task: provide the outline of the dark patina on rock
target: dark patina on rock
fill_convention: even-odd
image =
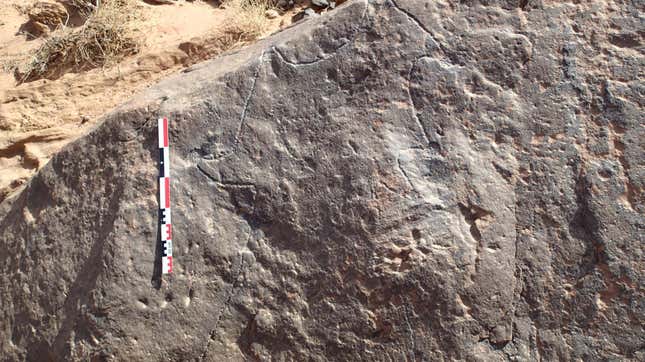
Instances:
[[[630,5],[532,1],[352,1],[241,51],[197,66],[166,80],[109,114],[99,127],[55,156],[17,198],[3,202],[0,212],[0,350],[7,360],[226,360],[405,361],[478,360],[644,360],[643,248],[645,168],[641,70],[643,63],[638,11]],[[172,195],[175,272],[158,287],[153,283],[157,218],[155,118],[171,118]]]

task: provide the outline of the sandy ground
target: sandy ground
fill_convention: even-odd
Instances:
[[[103,114],[160,79],[185,67],[218,54],[218,39],[222,37],[222,30],[235,14],[228,8],[220,8],[208,2],[197,1],[191,2],[180,1],[170,5],[150,5],[143,2],[137,3],[142,17],[133,25],[141,38],[140,52],[109,68],[95,69],[80,73],[68,73],[56,80],[40,80],[17,85],[11,74],[4,70],[0,74],[0,202],[9,195],[20,190],[23,184],[59,150],[66,144],[85,133]],[[27,20],[27,16],[20,9],[35,1],[26,0],[16,7],[16,1],[0,0],[0,61],[4,67],[42,44],[42,39],[29,40],[17,31]],[[289,25],[291,14],[286,14],[270,21],[262,37]]]

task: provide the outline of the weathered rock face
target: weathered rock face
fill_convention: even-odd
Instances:
[[[56,156],[16,199],[4,202],[0,217],[1,313],[0,348],[6,359],[222,360],[579,360],[644,359],[645,319],[643,242],[645,161],[642,103],[642,21],[634,3],[507,1],[391,1],[355,1],[248,48],[165,81],[108,116],[100,127]],[[163,115],[171,118],[172,184],[175,273],[157,286],[154,273],[157,220],[156,117]]]

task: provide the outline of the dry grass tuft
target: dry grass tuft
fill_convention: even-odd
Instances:
[[[225,0],[222,6],[226,8],[229,13],[226,24],[216,32],[213,36],[208,38],[203,41],[188,41],[178,45],[180,49],[190,56],[181,63],[185,66],[189,66],[227,51],[239,48],[254,41],[259,37],[266,32],[270,25],[270,20],[266,19],[265,11],[274,7],[272,0]]]
[[[274,8],[274,1],[270,0],[225,0],[222,5],[229,13],[226,24],[217,31],[213,36],[208,38],[203,41],[188,41],[178,45],[180,49],[190,56],[186,60],[181,63],[185,66],[189,66],[227,51],[239,48],[258,39],[270,26],[270,21],[265,14],[267,10]]]
[[[268,28],[270,21],[265,14],[268,9],[272,9],[275,5],[275,1],[271,0],[225,0],[224,5],[233,9],[236,14],[229,25],[224,31],[228,35],[233,37],[238,36],[238,42],[248,42],[256,39]]]
[[[74,0],[80,11],[88,11],[87,20],[82,26],[73,29],[64,27],[52,33],[50,37],[33,53],[30,60],[22,67],[15,68],[14,77],[21,83],[44,78],[55,79],[70,71],[82,71],[116,63],[125,56],[138,53],[138,45],[127,23],[134,15],[134,7],[130,0],[92,1]]]

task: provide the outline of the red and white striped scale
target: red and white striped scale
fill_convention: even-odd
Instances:
[[[170,171],[168,120],[167,118],[160,118],[158,121],[159,147],[160,154],[159,163],[159,196],[160,220],[159,218],[162,252],[162,274],[167,274],[172,272],[173,259],[172,254],[172,229],[171,218],[170,195]]]

